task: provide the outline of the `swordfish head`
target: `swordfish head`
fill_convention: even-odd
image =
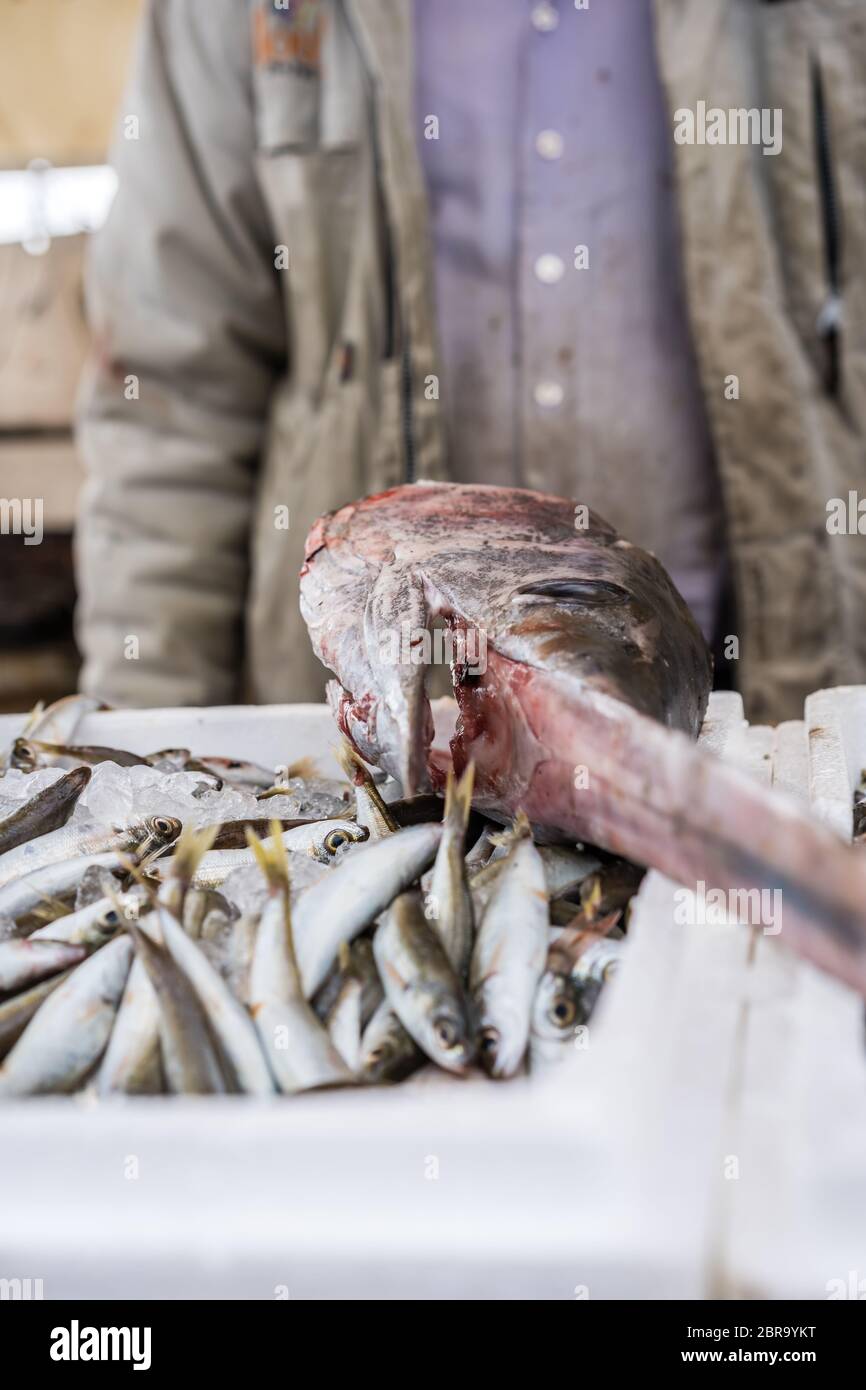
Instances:
[[[660,871],[691,889],[722,889],[735,912],[768,889],[784,905],[784,943],[866,996],[866,869],[862,852],[850,849],[782,793],[695,744],[711,684],[710,655],[685,605],[656,559],[620,539],[610,526],[567,501],[517,489],[433,484],[397,488],[323,517],[309,536],[300,597],[315,649],[337,677],[330,694],[339,722],[362,756],[399,777],[408,793],[429,783],[439,789],[449,761],[459,773],[471,758],[475,766],[474,806],[497,818],[525,811],[537,837],[590,842]],[[452,676],[459,713],[448,756],[432,749],[432,720],[424,686],[430,624],[443,622],[455,640]]]
[[[349,505],[317,522],[308,538],[301,578],[301,607],[317,655],[337,676],[328,693],[340,725],[362,755],[399,779],[407,794],[442,782],[444,771],[431,751],[433,725],[424,683],[431,659],[444,650],[449,659],[460,714],[451,750],[456,767],[474,758],[479,803],[508,812],[524,800],[545,762],[562,754],[571,767],[574,752],[565,727],[573,700],[607,696],[666,726],[697,736],[711,684],[711,657],[690,612],[656,558],[625,541],[598,516],[571,501],[517,488],[432,483],[402,486]],[[561,720],[563,749],[544,746]],[[435,623],[451,636],[444,646],[430,640]],[[562,818],[562,808],[549,807],[552,822]]]

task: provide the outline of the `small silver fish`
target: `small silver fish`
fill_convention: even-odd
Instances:
[[[89,869],[95,867],[111,871],[122,867],[121,855],[115,852],[87,855],[53,863],[13,880],[0,889],[0,913],[19,922],[30,914],[48,899],[58,899],[73,894]]]
[[[520,1066],[528,1043],[532,1005],[545,964],[548,942],[548,900],[543,862],[531,838],[528,820],[518,815],[512,843],[479,926],[470,969],[470,986],[478,1023],[479,1055],[483,1068],[495,1077],[512,1077]]]
[[[0,993],[10,993],[21,990],[47,976],[57,973],[79,963],[87,953],[83,947],[51,940],[34,942],[28,939],[14,939],[0,943]]]
[[[118,827],[93,826],[71,823],[20,845],[4,854],[0,860],[0,888],[23,876],[54,863],[111,852],[137,852],[143,855],[154,848],[171,844],[178,836],[182,826],[176,818],[165,816],[149,816]]]
[[[136,957],[133,961],[108,1043],[95,1080],[99,1096],[115,1094],[155,1094],[164,1091],[159,1031],[160,1015],[156,994],[142,960]]]
[[[28,841],[64,826],[72,813],[79,797],[91,778],[90,768],[79,768],[65,775],[37,794],[0,822],[0,856]]]
[[[99,899],[30,933],[28,941],[48,940],[90,947],[100,946],[116,933],[127,911],[135,913],[142,904],[144,897],[142,890],[136,887],[127,893]]]
[[[196,994],[223,1054],[230,1064],[239,1090],[244,1094],[265,1095],[274,1093],[275,1086],[260,1045],[256,1028],[243,1006],[234,997],[224,981],[200,949],[166,908],[158,908],[158,916],[164,942],[178,967],[186,977]]]
[[[125,935],[111,941],[72,971],[68,977],[41,1005],[7,1056],[0,1070],[0,1095],[15,1096],[75,1089],[98,1061],[106,1045],[130,967],[133,952],[132,941]]]
[[[404,1027],[386,998],[376,1010],[364,1031],[361,1041],[359,1075],[364,1082],[371,1084],[389,1084],[401,1081],[425,1064],[426,1058],[424,1053]]]
[[[443,832],[432,874],[427,902],[430,919],[438,932],[450,961],[461,980],[466,977],[472,950],[474,930],[473,902],[468,883],[465,855],[465,839],[471,804],[474,769],[470,763],[459,782],[455,783],[453,773],[449,770],[446,786]]]
[[[286,848],[277,834],[267,848],[250,833],[251,844],[269,884],[269,899],[262,913],[255,944],[249,984],[249,1006],[272,1072],[281,1091],[290,1094],[319,1087],[347,1084],[352,1081],[352,1073],[304,996],[293,940]]]
[[[270,788],[274,780],[274,772],[249,761],[216,756],[197,756],[188,760],[185,765],[187,771],[206,772],[236,786],[249,788],[253,790]]]
[[[331,820],[312,823],[281,832],[280,837],[287,850],[294,854],[306,854],[322,864],[332,864],[338,852],[349,846],[358,844],[367,839],[367,831],[348,820]],[[248,849],[212,850],[202,856],[195,873],[194,884],[199,887],[220,887],[235,869],[256,863],[252,851]]]
[[[224,1092],[227,1088],[223,1071],[209,1032],[204,1011],[188,982],[165,947],[159,944],[143,929],[130,921],[127,928],[135,943],[137,957],[143,963],[155,992],[159,1008],[159,1023],[163,1065],[169,1089],[176,1094],[207,1094]]]
[[[6,1055],[47,997],[69,977],[72,971],[65,971],[39,983],[0,1004],[0,1060]]]
[[[340,949],[341,983],[337,996],[327,1015],[326,1026],[329,1037],[351,1071],[355,1073],[359,1070],[362,1029],[362,1010],[363,984],[359,976],[353,972],[349,946],[344,942]]]
[[[439,936],[425,916],[422,895],[417,889],[399,894],[381,919],[374,938],[374,954],[387,998],[402,1024],[427,1055],[439,1065],[450,1071],[463,1074],[471,1060],[473,1049],[468,1007],[461,984],[449,960]]]
[[[442,826],[437,823],[407,827],[384,839],[356,848],[338,865],[300,895],[293,909],[294,938],[305,995],[310,998],[323,983],[343,941],[350,941],[374,920],[396,896],[416,880],[434,860],[442,834]]]
[[[122,767],[147,766],[146,759],[122,749],[93,745],[76,745],[42,741],[31,738],[20,737],[14,742],[10,758],[10,766],[28,772],[47,767],[58,767],[66,769],[78,769],[84,767],[92,767],[105,762],[112,762]]]

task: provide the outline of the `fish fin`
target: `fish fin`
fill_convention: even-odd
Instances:
[[[73,907],[59,899],[43,894],[39,906],[34,908],[31,915],[46,923],[54,921],[72,913]]]
[[[581,903],[584,914],[590,923],[595,923],[602,900],[603,895],[601,874],[595,874],[589,881],[590,886],[585,895],[581,891]]]
[[[256,794],[256,801],[263,801],[278,796],[292,794],[292,789],[285,785],[278,783],[272,787]]]
[[[154,897],[161,881],[151,878],[148,872],[152,864],[159,856],[160,851],[154,851],[137,862],[130,854],[121,853],[117,856],[123,871],[145,890],[150,898]]]
[[[293,778],[299,778],[303,780],[313,780],[319,777],[319,770],[315,759],[309,756],[304,756],[286,766],[285,772],[287,781]]]
[[[115,907],[126,930],[133,940],[137,956],[141,959],[150,980],[159,995],[158,974],[155,970],[160,958],[169,959],[174,966],[174,961],[164,946],[161,946],[149,936],[133,918],[124,915],[120,904],[116,902]]]
[[[186,884],[191,882],[201,858],[211,849],[220,829],[221,824],[217,823],[198,829],[188,825],[184,826],[174,848],[169,871],[171,876]]]

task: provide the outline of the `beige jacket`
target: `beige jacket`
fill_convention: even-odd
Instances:
[[[438,369],[424,190],[414,140],[411,26],[407,0],[298,0],[293,23],[274,19],[268,0],[150,0],[115,148],[121,191],[93,256],[90,299],[98,349],[84,389],[80,438],[89,471],[78,538],[84,687],[120,703],[222,703],[246,693],[267,702],[319,698],[323,680],[298,612],[297,575],[307,528],[319,513],[406,478],[447,476],[439,402],[425,386]],[[739,681],[754,721],[797,717],[806,691],[825,684],[866,681],[866,536],[828,534],[827,502],[866,487],[866,14],[859,0],[655,0],[658,54],[672,118],[680,108],[782,108],[783,148],[774,158],[749,145],[684,144],[675,146],[688,301],[722,482],[738,606]],[[818,326],[835,320],[836,295],[841,300],[842,332]]]

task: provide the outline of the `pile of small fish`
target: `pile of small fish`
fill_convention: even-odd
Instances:
[[[522,813],[506,828],[483,819],[472,808],[473,768],[447,782],[444,800],[432,794],[394,800],[398,785],[371,771],[346,741],[336,752],[347,782],[321,778],[307,761],[274,772],[232,759],[192,758],[186,749],[166,750],[147,756],[71,742],[76,722],[94,702],[74,697],[32,715],[26,732],[0,757],[0,1097],[86,1090],[97,1095],[175,1093],[292,1094],[316,1088],[401,1081],[430,1063],[462,1076],[476,1063],[492,1078],[538,1072],[564,1057],[622,955],[628,905],[642,873],[622,860],[585,846],[536,845]],[[103,763],[149,777],[156,768],[170,806],[179,798],[169,792],[181,778],[188,814],[129,814],[120,825],[97,820],[86,806],[87,790],[106,774]],[[308,805],[330,808],[325,816],[291,815]],[[17,807],[2,813],[14,782]],[[226,804],[249,813],[226,820]]]

